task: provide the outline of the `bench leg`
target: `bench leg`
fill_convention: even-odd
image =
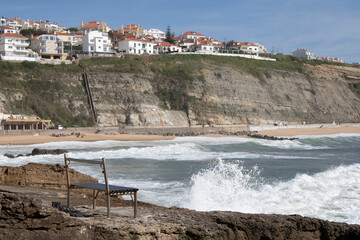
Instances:
[[[135,192],[134,195],[134,218],[138,217],[137,216],[137,192]]]
[[[96,199],[95,190],[93,190],[93,209],[95,209],[96,205]]]
[[[109,193],[105,194],[107,195],[107,218],[110,218],[110,197]]]

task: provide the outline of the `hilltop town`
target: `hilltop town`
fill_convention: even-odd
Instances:
[[[57,61],[64,62],[78,58],[95,57],[119,57],[125,54],[144,55],[166,54],[170,53],[185,54],[205,54],[229,56],[236,56],[264,60],[269,60],[274,61],[263,44],[250,42],[238,42],[234,40],[223,42],[217,40],[211,36],[207,36],[195,31],[187,31],[182,33],[178,36],[171,32],[170,26],[165,32],[155,28],[145,29],[138,24],[129,24],[125,26],[121,25],[121,29],[112,29],[105,22],[91,21],[84,24],[82,21],[79,26],[66,29],[55,22],[45,21],[38,21],[24,20],[20,18],[2,17],[0,20],[0,56],[1,60],[15,61],[42,61],[47,63]],[[298,58],[316,59],[335,62],[344,62],[339,58],[326,58],[314,57],[313,53],[309,54],[310,51],[302,49],[305,53],[297,51],[292,54]]]

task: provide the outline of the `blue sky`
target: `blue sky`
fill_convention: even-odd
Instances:
[[[24,19],[56,21],[59,25],[69,27],[79,26],[81,21],[87,22],[91,20],[104,21],[112,28],[117,29],[130,23],[139,24],[145,28],[158,28],[165,31],[168,24],[176,35],[189,30],[199,32],[207,36],[211,36],[220,41],[229,40],[258,42],[264,44],[269,51],[280,52],[288,55],[297,48],[307,48],[319,56],[338,57],[349,63],[360,62],[360,0],[256,0],[240,1],[184,0],[180,1],[164,0],[147,1],[143,0],[131,1],[126,0],[122,1],[105,0],[101,1],[89,0],[85,1],[67,0],[58,1],[48,0],[19,0],[15,1],[6,1],[2,4],[1,15],[7,17],[20,17]]]

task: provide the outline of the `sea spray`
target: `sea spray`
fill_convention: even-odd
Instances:
[[[316,217],[336,221],[360,224],[360,217],[358,214],[360,211],[360,164],[355,164],[347,166],[341,166],[318,173],[312,176],[305,174],[298,174],[292,179],[288,181],[281,181],[270,184],[265,182],[260,173],[257,167],[247,170],[242,165],[240,161],[229,163],[219,159],[217,163],[211,166],[207,169],[201,171],[192,177],[192,184],[188,203],[182,206],[189,208],[202,211],[220,210],[227,211],[235,211],[249,213],[257,213],[298,214],[311,217]]]

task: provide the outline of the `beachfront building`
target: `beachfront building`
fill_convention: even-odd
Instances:
[[[156,54],[154,47],[156,44],[148,40],[138,39],[134,38],[130,38],[119,42],[118,45],[118,50],[127,54],[136,54],[140,55],[145,54]]]
[[[115,54],[112,50],[112,45],[111,41],[110,41],[107,33],[105,33],[97,31],[91,31],[84,35],[82,45],[82,51],[87,54],[91,55],[111,56]]]
[[[100,23],[96,21],[92,20],[94,21],[89,21],[89,22],[85,24],[81,21],[81,26],[77,28],[80,31],[84,32],[85,34],[90,32],[92,31],[96,31],[104,33],[107,33],[112,30],[110,27],[108,27],[106,23],[102,21]]]
[[[141,35],[141,37],[147,37],[149,38],[150,36],[154,38],[154,40],[159,41],[164,41],[165,37],[166,39],[165,32],[162,31],[158,29],[150,28],[152,29],[146,30],[145,29]]]
[[[159,54],[164,53],[178,52],[182,52],[182,48],[179,46],[172,44],[171,44],[167,42],[163,42],[156,44],[154,47],[155,53]]]
[[[29,130],[44,130],[49,128],[51,124],[51,120],[43,120],[38,117],[34,116],[27,116],[8,114],[0,113],[0,130],[10,131]]]
[[[205,37],[204,35],[194,31],[188,31],[186,32],[181,34],[179,37],[180,38],[183,40],[188,39],[195,39],[195,40],[200,38]]]
[[[312,60],[317,59],[316,55],[312,52],[306,49],[299,49],[299,47],[296,51],[292,52],[292,55],[298,58],[303,58],[308,60]]]
[[[41,58],[50,59],[59,59],[64,60],[68,57],[66,53],[64,53],[64,43],[60,38],[53,34],[44,34],[34,37],[31,41],[31,49],[38,54]]]

